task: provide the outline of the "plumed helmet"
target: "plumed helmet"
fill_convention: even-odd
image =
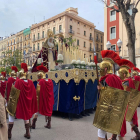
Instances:
[[[132,71],[133,76],[138,76],[138,75],[140,71],[138,68],[134,67],[133,69],[133,73]]]
[[[126,77],[130,77],[130,74],[129,73],[132,68],[135,67],[133,63],[128,60],[124,59],[121,59],[116,62],[120,67],[119,72],[118,70],[119,74],[124,73],[122,74],[126,74]]]
[[[120,58],[118,54],[111,50],[105,50],[101,51],[101,53],[103,60],[100,64],[100,69],[104,69],[107,68],[107,73],[113,73],[113,64],[118,60],[120,60]]]
[[[45,73],[49,71],[48,70],[45,66],[41,65],[37,67],[38,72],[38,76],[45,79]]]

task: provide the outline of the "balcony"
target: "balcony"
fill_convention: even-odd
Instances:
[[[99,38],[98,38],[96,38],[96,42],[98,42],[99,44],[100,40]]]
[[[91,35],[89,38],[89,41],[93,41],[93,37]]]
[[[63,30],[58,30],[60,31],[56,31],[55,34],[55,35],[62,34],[63,34]]]
[[[19,40],[17,40],[17,43],[19,43]]]
[[[69,34],[74,35],[74,31],[71,29],[69,29]]]
[[[96,47],[95,46],[96,52],[102,51],[101,50],[101,49]],[[92,53],[94,52],[94,48],[89,48],[89,52],[93,52]]]

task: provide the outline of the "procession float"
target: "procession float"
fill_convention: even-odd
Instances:
[[[96,107],[97,99],[97,92],[98,94],[97,85],[98,81],[97,80],[97,66],[95,69],[95,66],[93,62],[89,62],[89,58],[84,58],[84,54],[83,51],[71,45],[67,46],[63,41],[63,36],[59,36],[57,41],[54,41],[54,35],[52,31],[48,30],[47,34],[47,38],[37,59],[32,68],[32,70],[28,75],[28,79],[32,80],[34,82],[35,88],[37,84],[37,66],[41,64],[48,68],[49,72],[45,73],[46,78],[51,79],[53,80],[54,90],[54,95],[55,101],[53,109],[55,111],[63,112],[64,113],[79,114],[85,110],[92,109]]]

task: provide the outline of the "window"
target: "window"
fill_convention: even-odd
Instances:
[[[44,30],[42,33],[42,38],[44,38]]]
[[[132,10],[134,7],[135,6],[131,4],[127,12],[131,15],[132,15]]]
[[[110,39],[115,39],[116,37],[116,27],[112,27],[110,30]]]
[[[96,38],[98,41],[98,35],[97,33]]]
[[[90,52],[92,49],[92,44],[90,42]]]
[[[86,36],[86,31],[84,31],[84,36]]]
[[[34,34],[33,40],[35,41],[35,36]]]
[[[14,39],[14,43],[15,45],[15,41]]]
[[[115,45],[112,45],[111,48],[111,50],[115,51]]]
[[[98,44],[96,44],[96,50],[98,50]]]
[[[35,43],[33,46],[33,51],[35,51]]]
[[[90,57],[90,63],[92,61],[91,58],[91,54]]]
[[[79,40],[77,40],[77,46],[79,46]]]
[[[86,54],[84,54],[84,59],[86,56]]]
[[[84,42],[84,47],[86,47],[86,42]]]
[[[44,44],[44,43],[43,41],[42,44],[42,48]]]
[[[70,25],[70,30],[72,30],[72,25]]]
[[[60,19],[61,21],[61,18]]]
[[[59,33],[62,29],[62,25],[59,25]]]
[[[54,23],[56,22],[54,21],[53,21]]]
[[[101,37],[101,43],[103,43],[102,36]]]
[[[112,21],[116,20],[116,12],[117,11],[113,10],[111,11],[110,12],[110,21]]]
[[[53,27],[53,32],[55,35],[55,27]]]
[[[72,21],[72,19],[69,20]]]
[[[92,33],[90,33],[90,37],[92,37]]]
[[[14,47],[14,52],[15,50],[15,45]]]
[[[30,38],[30,33],[28,37]]]
[[[78,24],[80,23],[79,21]]]
[[[9,47],[8,50],[9,52]]]
[[[39,38],[39,32],[38,34],[38,40]]]
[[[11,44],[12,46],[12,42],[11,40]]]
[[[101,50],[103,50],[102,45],[101,46]]]
[[[39,49],[39,42],[38,44],[38,51]]]

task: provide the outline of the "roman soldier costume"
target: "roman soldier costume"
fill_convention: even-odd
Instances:
[[[12,76],[8,78],[7,85],[7,98],[6,96],[7,102],[8,102],[11,89],[12,85],[15,83],[17,76],[17,74],[18,70],[16,66],[12,66],[11,68],[12,70],[11,75]]]
[[[136,70],[136,68],[134,68],[134,64],[128,60],[122,59],[117,62],[120,67],[119,72],[118,70],[123,85],[125,90],[130,91],[130,98],[128,104],[128,106],[126,116],[126,120],[131,123],[129,124],[132,126],[132,130],[136,133],[136,137],[131,140],[139,140],[140,138],[140,134],[138,128],[138,122],[137,111],[137,107],[140,101],[140,95],[139,84],[140,86],[139,81],[139,77],[137,81],[137,77],[136,77],[132,79],[129,73],[129,70],[130,72],[132,68]]]
[[[123,138],[126,133],[126,126],[125,115],[127,104],[128,104],[129,94],[126,90],[125,92],[120,79],[120,78],[114,74],[112,74],[113,72],[113,65],[116,61],[120,59],[120,57],[113,51],[109,50],[105,50],[101,52],[101,53],[103,60],[100,64],[100,73],[101,77],[100,82],[100,97],[98,102],[96,111],[93,124],[94,124],[95,127],[99,128],[98,131],[98,139],[100,140],[104,140],[106,136],[106,132],[112,133],[113,134],[111,140],[116,140],[117,134],[121,136]]]
[[[26,79],[27,65],[26,63],[21,63],[21,69],[19,73],[19,79],[17,79],[14,86],[12,86],[8,102],[7,106],[7,110],[9,114],[9,118],[8,133],[8,137],[10,140],[12,136],[11,132],[14,124],[14,115],[15,117],[15,114],[18,119],[22,119],[24,120],[26,132],[24,136],[25,138],[30,139],[30,134],[29,129],[30,127],[29,120],[36,111],[37,113],[37,102],[36,91],[33,82],[30,80],[28,80]]]
[[[5,98],[6,84],[6,80],[5,82],[6,76],[6,72],[1,72],[2,76],[0,78],[0,91],[1,95]]]
[[[46,79],[45,77],[45,73],[48,72],[48,69],[42,65],[37,67],[38,73],[38,84],[36,89],[38,97],[38,113],[35,114],[32,122],[32,128],[35,129],[36,125],[37,117],[39,112],[42,115],[44,115],[46,119],[47,125],[43,127],[50,129],[51,127],[51,118],[53,110],[54,98],[53,87],[53,83],[51,79]]]

